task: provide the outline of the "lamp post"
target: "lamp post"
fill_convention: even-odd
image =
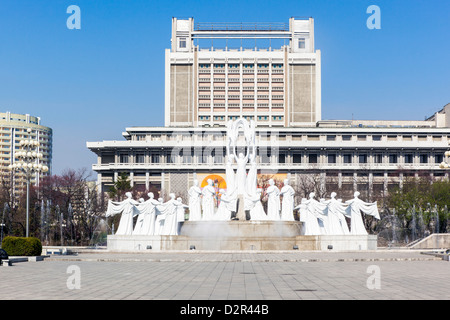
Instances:
[[[30,236],[29,235],[29,189],[32,177],[34,173],[41,172],[48,172],[48,167],[39,163],[38,159],[39,160],[43,158],[43,154],[41,152],[37,152],[34,150],[40,146],[39,141],[30,139],[26,139],[24,140],[20,140],[19,144],[22,148],[22,150],[17,152],[15,156],[20,160],[13,163],[8,166],[10,170],[15,171],[22,171],[25,176],[27,187],[26,210],[26,237]],[[32,130],[28,127],[27,132],[30,136]]]
[[[2,220],[0,225],[1,229],[0,243],[0,247],[1,249],[1,245],[3,240],[3,229],[5,226],[4,219],[5,211],[9,209],[9,207],[8,203],[5,203],[4,206],[3,214],[2,216]]]

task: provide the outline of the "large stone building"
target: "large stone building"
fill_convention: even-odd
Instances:
[[[314,19],[290,19],[288,24],[194,24],[193,19],[182,20],[174,18],[172,22],[172,46],[166,50],[165,93],[165,127],[127,127],[122,141],[87,142],[87,147],[99,157],[93,168],[98,174],[99,190],[106,191],[122,172],[128,174],[132,184],[144,190],[153,187],[184,196],[195,178],[203,185],[208,177],[215,178],[219,188],[226,187],[225,174],[225,142],[227,121],[242,117],[256,122],[259,167],[261,180],[270,176],[280,180],[288,177],[298,190],[308,192],[313,188],[321,192],[320,196],[336,191],[340,197],[352,197],[353,190],[358,190],[367,198],[376,198],[388,190],[389,185],[401,185],[406,177],[424,175],[434,178],[448,178],[448,173],[439,167],[450,140],[450,103],[425,121],[365,121],[353,120],[329,121],[321,119],[321,98],[320,53],[314,49]],[[231,47],[232,43],[240,45],[249,39],[255,42],[268,41],[269,47]],[[208,49],[194,42],[211,41]],[[226,46],[220,49],[216,47],[219,41]],[[273,47],[275,43],[283,44],[278,48]]]

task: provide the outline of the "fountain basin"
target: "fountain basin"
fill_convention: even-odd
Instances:
[[[187,221],[182,224],[179,235],[142,236],[132,235],[128,236],[122,235],[108,235],[108,250],[122,252],[143,251],[150,252],[155,251],[188,250],[192,249],[199,250],[224,251],[262,250],[283,251],[297,249],[301,251],[317,250],[322,251],[333,251],[376,250],[377,246],[377,235],[301,235],[301,222],[297,221],[203,221],[193,222]]]

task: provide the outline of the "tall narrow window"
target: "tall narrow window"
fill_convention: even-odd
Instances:
[[[308,155],[309,163],[315,164],[318,163],[318,155],[316,154],[310,154]]]
[[[413,164],[413,155],[411,154],[406,154],[404,155],[405,163],[411,164],[412,162]]]
[[[151,162],[154,163],[159,163],[160,161],[160,155],[158,154],[152,154],[151,157]]]
[[[331,164],[335,164],[336,162],[336,154],[328,154],[328,163]]]
[[[347,154],[343,154],[343,159],[344,163],[349,164],[353,163],[352,162],[352,154],[346,153]]]
[[[298,41],[298,48],[300,49],[304,49],[305,47],[305,39],[303,38],[299,38]]]
[[[121,154],[120,157],[120,163],[128,163],[129,159],[128,154]]]
[[[397,155],[395,154],[390,154],[389,157],[389,163],[397,163]]]
[[[136,163],[145,163],[145,154],[137,154],[136,157]]]
[[[424,164],[428,163],[428,155],[426,154],[420,154],[419,159],[420,157],[420,163]]]
[[[374,154],[374,163],[380,164],[384,161],[383,160],[382,154]]]
[[[360,154],[359,157],[359,162],[360,164],[364,164],[367,163],[367,155],[365,154]]]
[[[186,48],[186,38],[180,38],[179,41],[179,48]]]

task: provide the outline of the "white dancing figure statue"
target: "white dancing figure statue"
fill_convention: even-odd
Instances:
[[[348,208],[346,209],[347,215],[351,218],[350,229],[350,234],[357,235],[366,235],[368,234],[365,228],[362,218],[361,212],[365,213],[365,214],[373,216],[377,219],[380,219],[380,217],[377,206],[377,202],[369,203],[363,201],[358,198],[360,194],[357,190],[354,194],[354,198],[345,202],[348,204]]]
[[[155,231],[155,235],[178,235],[178,223],[179,211],[178,207],[180,204],[179,200],[175,199],[175,193],[169,194],[170,200],[162,204],[157,205],[156,209],[159,211],[156,221]]]
[[[140,198],[138,202],[139,202],[137,209],[139,212],[138,216],[136,220],[136,224],[135,225],[132,234],[135,235],[141,235],[144,218],[144,212],[141,210],[140,210],[139,206],[146,201],[142,198]]]
[[[289,185],[289,179],[285,179],[284,182],[284,186],[281,188],[280,192],[280,196],[282,196],[281,218],[281,220],[288,221],[295,221],[293,213],[294,209],[294,196],[295,192],[293,188]]]
[[[161,203],[155,199],[154,200],[154,195],[151,191],[149,194],[148,192],[149,199],[144,202],[139,204],[137,208],[141,214],[138,218],[137,224],[139,222],[139,218],[143,213],[143,218],[140,235],[155,235],[155,224],[156,216],[158,213],[155,207]]]
[[[335,235],[342,235],[349,234],[348,226],[345,218],[346,212],[346,205],[339,200],[335,199],[336,193],[332,191],[330,200],[321,200],[321,202],[327,205],[328,229],[328,234]]]
[[[238,198],[242,199],[244,203],[240,205],[246,210],[250,210],[254,207],[258,197],[257,190],[256,154],[255,137],[255,124],[253,120],[249,122],[245,119],[241,118],[235,121],[229,121],[227,125],[227,141],[226,150],[227,154],[226,175],[227,188],[226,195],[223,199],[225,202],[224,209],[237,213],[237,202]],[[240,153],[236,156],[236,144],[238,140],[240,129],[243,129],[246,143],[246,149],[245,153]],[[247,176],[246,167],[249,162],[251,166]],[[236,164],[236,173],[233,167],[234,161]],[[239,216],[238,219],[245,218],[244,216]],[[222,219],[222,215],[219,219]]]
[[[128,192],[125,194],[127,198],[121,202],[117,202],[109,200],[107,209],[106,216],[107,217],[113,216],[117,214],[122,214],[116,234],[117,235],[131,235],[133,232],[133,217],[139,214],[139,212],[136,207],[138,204],[138,202],[132,199],[132,193]]]
[[[226,192],[226,190],[222,189],[219,190],[220,198],[220,202],[214,218],[214,220],[222,221],[226,221],[231,219],[231,210],[229,209],[230,203],[234,200],[228,198]]]
[[[234,171],[232,167],[233,162],[233,158],[229,155],[227,158],[226,171],[226,180],[227,188],[223,195],[220,197],[226,202],[226,206],[225,209],[229,211],[230,216],[231,218],[231,212],[236,212],[237,208],[237,191],[235,179],[235,175]]]
[[[184,221],[185,221],[185,212],[188,207],[189,209],[189,206],[184,204],[183,205],[182,198],[178,196],[176,204],[177,218],[178,227],[180,225],[178,224]]]
[[[280,197],[279,199],[280,192],[278,188],[274,183],[274,179],[270,179],[269,182],[269,186],[266,190],[267,196],[268,194],[267,211],[267,216],[268,220],[280,220]]]
[[[268,217],[264,211],[264,209],[261,202],[261,197],[262,189],[258,188],[256,191],[256,195],[252,198],[248,197],[244,200],[246,200],[245,205],[246,203],[246,211],[248,208],[250,215],[250,220],[262,221],[267,220],[268,220]]]
[[[252,143],[250,149],[251,151],[249,155],[250,168],[247,175],[245,189],[244,206],[244,210],[249,212],[250,216],[250,220],[266,220],[268,219],[261,202],[261,197],[262,189],[257,189],[257,174],[256,151],[256,147],[254,143],[254,134],[250,134],[249,138]]]
[[[295,208],[299,210],[300,217],[300,221],[302,221],[304,226],[303,231],[303,235],[319,235],[327,233],[325,228],[326,222],[325,215],[326,205],[314,199],[315,194],[313,192],[309,194],[309,199],[303,199],[300,205]],[[322,222],[319,225],[319,219]]]
[[[202,192],[201,188],[197,185],[199,184],[198,180],[194,180],[194,185],[190,188],[188,192],[189,200],[189,221],[200,221],[202,217],[201,214],[201,198]]]
[[[254,129],[254,125],[253,120],[250,125],[247,120],[242,118],[234,122],[230,120],[228,123],[227,136],[227,156],[230,161],[235,161],[237,167],[234,182],[233,180],[234,186],[237,190],[237,195],[245,195],[246,189],[245,191],[247,177],[246,170],[246,166],[249,160],[251,146],[253,135],[249,128]],[[244,131],[244,135],[247,143],[246,154],[240,153],[236,156],[236,143],[238,139],[239,131],[240,127],[243,127]],[[227,183],[228,186],[228,180]]]
[[[237,195],[245,195],[245,189],[247,176],[246,171],[246,167],[248,160],[248,152],[245,156],[241,153],[240,152],[238,157],[235,156],[235,160],[237,164],[236,177],[236,181]]]
[[[203,188],[202,193],[203,198],[202,199],[202,205],[203,215],[202,220],[211,221],[209,220],[214,220],[215,208],[214,195],[215,197],[215,188],[213,187],[213,183],[214,183],[212,179],[207,179],[208,184]]]

